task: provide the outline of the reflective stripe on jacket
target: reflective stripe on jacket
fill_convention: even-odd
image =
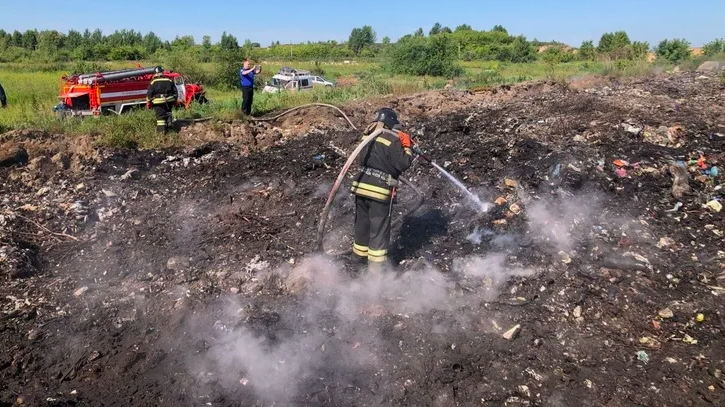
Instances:
[[[176,86],[171,79],[164,77],[157,77],[152,80],[147,91],[147,102],[154,104],[175,103],[178,97]]]
[[[399,138],[391,134],[384,132],[366,146],[359,154],[361,169],[351,188],[351,192],[356,195],[383,202],[389,202],[391,197],[391,189],[396,186],[399,176],[412,165],[413,157],[410,148],[403,148]],[[379,127],[370,126],[367,132],[368,136]]]

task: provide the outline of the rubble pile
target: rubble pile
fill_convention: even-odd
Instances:
[[[25,142],[27,160],[0,167],[0,383],[0,405],[459,405],[670,405],[725,405],[725,266],[723,192],[725,92],[717,77],[698,72],[659,75],[623,81],[599,79],[591,86],[531,84],[477,92],[446,91],[396,99],[354,103],[341,107],[361,128],[381,102],[397,108],[424,150],[486,203],[475,206],[431,166],[417,161],[405,175],[425,194],[425,203],[393,231],[395,272],[381,276],[362,275],[354,264],[313,253],[318,217],[344,159],[361,137],[334,114],[295,114],[279,122],[252,125],[204,123],[186,128],[187,148],[150,151],[62,149]],[[354,201],[341,192],[331,213],[324,247],[335,252],[351,247]],[[402,185],[393,217],[400,216],[417,196]]]

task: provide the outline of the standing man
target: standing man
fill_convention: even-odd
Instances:
[[[247,115],[251,115],[251,111],[253,100],[253,95],[254,77],[261,72],[261,65],[250,67],[250,58],[246,58],[243,63],[243,67],[240,71],[240,82],[242,90],[242,112]]]
[[[413,159],[411,138],[408,134],[400,130],[401,126],[396,112],[389,108],[382,108],[377,113],[375,120],[365,131],[366,136],[381,128],[397,132],[398,136],[385,132],[379,135],[360,152],[361,162],[361,170],[351,188],[352,193],[356,195],[354,255],[361,262],[367,260],[369,268],[373,271],[379,271],[387,258],[390,235],[392,207],[399,176],[411,166]]]
[[[153,107],[156,119],[156,132],[166,134],[171,126],[172,118],[172,108],[178,97],[176,86],[172,80],[163,76],[163,69],[157,66],[154,71],[154,77],[149,86],[147,92],[147,108]]]
[[[5,92],[2,86],[2,84],[0,84],[0,105],[2,108],[6,108],[7,106],[7,101]]]

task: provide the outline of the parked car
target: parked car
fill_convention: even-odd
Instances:
[[[264,93],[276,93],[282,91],[298,91],[311,90],[313,87],[313,77],[309,71],[298,70],[287,67],[283,67],[273,76],[271,80],[267,82],[263,90]]]
[[[318,85],[332,87],[336,86],[335,82],[327,80],[321,76],[313,76],[312,81],[314,85]]]

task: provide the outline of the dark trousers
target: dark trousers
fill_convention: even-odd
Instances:
[[[353,253],[360,258],[367,258],[369,263],[382,263],[386,261],[387,257],[390,235],[391,224],[390,221],[390,207],[391,203],[385,203],[362,197],[356,195],[355,228],[355,242],[353,248]]]
[[[242,112],[247,115],[251,115],[251,112],[253,100],[253,87],[242,87]]]
[[[162,104],[157,104],[153,105],[153,109],[155,114],[156,122],[156,131],[159,133],[167,133],[168,130],[171,124],[171,118],[172,116],[170,107],[168,103],[164,103]]]

